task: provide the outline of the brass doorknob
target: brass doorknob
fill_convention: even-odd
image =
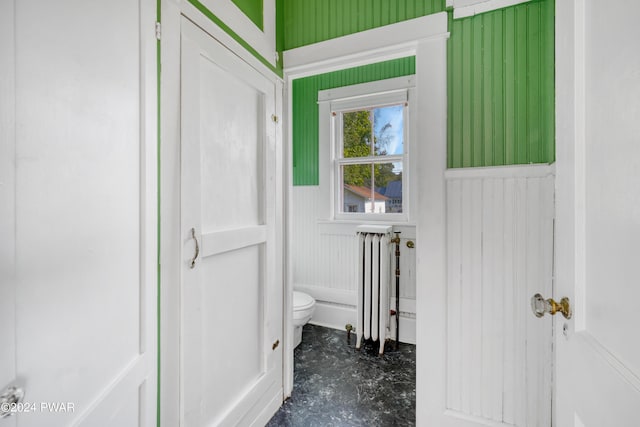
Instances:
[[[559,312],[567,319],[570,319],[572,315],[569,298],[563,297],[559,304],[551,298],[545,300],[540,294],[535,294],[531,299],[531,307],[533,312],[536,317],[543,317],[547,313],[554,315]]]

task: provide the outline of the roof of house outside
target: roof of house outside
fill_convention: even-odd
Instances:
[[[345,183],[344,187],[345,189],[358,196],[365,199],[370,199],[371,193],[371,189],[366,187],[350,185]],[[374,196],[376,201],[385,201],[389,199],[378,192],[374,192]]]
[[[395,180],[397,181],[392,181],[387,184],[387,186],[382,194],[388,198],[395,199],[402,198],[402,180]]]

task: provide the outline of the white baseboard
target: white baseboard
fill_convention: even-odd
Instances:
[[[320,301],[353,307],[355,307],[357,299],[357,291],[344,290],[319,286],[314,285],[294,284],[294,290],[306,293],[313,297],[316,301]],[[414,299],[400,298],[400,312],[409,313],[415,316],[416,310],[416,300]],[[395,297],[390,297],[390,305],[391,309],[395,309]]]
[[[317,300],[316,307],[313,317],[309,323],[316,325],[343,331],[346,333],[345,324],[351,324],[355,329],[357,315],[355,306],[339,304]],[[407,317],[400,315],[400,342],[412,344],[416,344],[416,322],[414,317]],[[395,320],[392,319],[390,336],[395,338]]]
[[[413,344],[415,345],[417,344],[416,335],[416,321],[415,317],[407,317],[403,316],[401,311],[400,322],[400,332],[399,341],[403,343]],[[395,319],[391,325],[391,336],[395,338]]]
[[[346,334],[345,324],[351,324],[355,330],[357,316],[355,306],[350,306],[340,305],[322,301],[317,301],[315,310],[312,318],[309,323],[316,325],[344,331]]]
[[[357,291],[344,290],[313,285],[294,284],[294,290],[306,293],[308,294],[318,301],[332,302],[333,303],[352,306],[356,305],[357,297]]]

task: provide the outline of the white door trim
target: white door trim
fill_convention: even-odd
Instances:
[[[416,240],[421,243],[416,247],[416,311],[417,327],[416,340],[418,344],[416,371],[416,402],[426,402],[416,406],[416,425],[437,425],[441,414],[446,410],[446,327],[447,282],[446,269],[446,194],[445,174],[447,158],[447,87],[446,40],[426,42],[419,45],[416,64],[419,111],[418,135],[424,135],[423,143],[418,144],[418,164],[423,165],[418,170],[417,182],[422,186],[418,189],[417,217]]]
[[[201,28],[220,43],[236,54],[254,68],[269,78],[273,78],[276,75],[262,61],[248,51],[242,44],[221,28],[213,21],[202,13],[191,3],[187,0],[181,0],[179,5],[166,5],[166,9],[170,10],[174,8],[185,17]],[[267,62],[275,63],[275,47],[270,54],[262,49],[255,49]],[[165,36],[165,22],[167,18],[163,12],[162,16],[163,24],[163,40]]]
[[[586,190],[585,186],[586,172],[586,110],[585,93],[586,89],[585,60],[585,7],[584,0],[572,0],[556,4],[556,130],[557,176],[556,180],[558,236],[557,241],[558,261],[573,267],[558,269],[557,284],[570,283],[585,284],[584,274],[586,259],[585,237],[586,229]],[[575,316],[574,320],[576,331],[585,329],[584,295],[577,293],[572,299]],[[564,258],[563,254],[572,253],[571,259]],[[564,276],[568,271],[572,271],[572,277]],[[571,247],[566,253],[565,247]],[[556,292],[564,291],[557,288]]]
[[[160,231],[160,373],[160,426],[177,426],[180,422],[180,320],[179,306],[174,302],[180,300],[180,281],[181,275],[180,254],[181,242],[180,215],[181,200],[180,181],[181,177],[180,148],[180,91],[181,17],[185,16],[228,49],[271,81],[276,84],[276,115],[281,116],[282,102],[277,94],[282,89],[282,80],[265,65],[247,51],[235,40],[201,13],[190,2],[162,1],[162,33],[161,46],[162,72],[160,93],[162,105],[160,118],[162,130],[160,153],[160,212],[161,216]],[[282,119],[276,125],[276,185],[278,189],[275,203],[282,207],[283,173],[278,172],[284,167],[279,159],[283,157],[282,144],[278,140],[282,134]],[[277,249],[276,265],[282,265],[282,250]],[[276,245],[282,248],[281,236],[276,236]]]
[[[555,240],[556,264],[554,287],[554,297],[567,296],[571,299],[573,306],[575,330],[584,330],[584,299],[577,295],[573,295],[574,287],[584,270],[584,228],[585,190],[584,186],[585,148],[585,117],[586,113],[585,100],[585,21],[583,0],[557,2],[556,7],[556,192],[556,236]],[[566,339],[562,333],[556,333],[554,347],[554,408],[569,404],[557,388],[558,381],[564,381],[563,373],[557,369],[558,361],[564,356],[560,340]],[[572,425],[575,419],[565,418],[556,410],[553,415],[553,425]],[[579,279],[584,283],[584,276]]]
[[[292,127],[291,112],[293,79],[408,56],[416,56],[417,104],[417,116],[425,119],[418,121],[417,135],[421,135],[416,163],[422,166],[417,172],[417,181],[422,184],[418,191],[417,211],[421,216],[416,216],[417,240],[423,242],[417,246],[417,283],[429,283],[431,286],[417,286],[417,343],[423,343],[429,351],[418,351],[417,370],[417,401],[427,403],[416,406],[417,425],[428,425],[429,413],[445,411],[446,315],[445,211],[446,127],[446,43],[448,38],[446,13],[428,15],[429,25],[421,26],[408,38],[403,23],[385,26],[386,36],[391,42],[384,48],[379,48],[378,28],[285,52],[285,63],[293,66],[284,69],[287,92],[287,198],[287,234],[286,249],[292,246],[291,226],[292,186]],[[291,297],[293,290],[292,256],[286,252],[285,303],[284,324],[287,337],[293,332]],[[293,355],[292,340],[287,340],[284,362],[284,395],[290,396],[293,386]],[[413,24],[421,19],[408,21]]]
[[[209,10],[241,37],[261,55],[265,59],[273,65],[276,63],[276,4],[275,0],[263,0],[263,30],[259,29],[248,16],[247,16],[230,0],[201,0],[198,2]]]
[[[140,32],[140,92],[141,104],[140,108],[141,126],[140,139],[141,143],[140,176],[140,226],[141,230],[140,255],[140,279],[141,283],[140,308],[141,323],[140,334],[140,357],[146,359],[145,384],[140,389],[140,399],[144,401],[141,415],[140,425],[157,425],[158,353],[158,264],[158,180],[158,106],[157,40],[154,26],[150,25],[155,21],[157,5],[152,1],[141,1],[139,22]]]

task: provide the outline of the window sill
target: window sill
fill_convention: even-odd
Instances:
[[[406,221],[390,220],[371,220],[349,219],[337,219],[333,220],[319,220],[317,221],[319,233],[322,235],[355,235],[357,226],[366,224],[371,225],[379,225],[382,223],[393,226],[393,232],[400,232],[403,239],[404,238],[408,238],[415,239],[415,223],[410,223]]]
[[[329,220],[329,222],[342,222],[366,224],[407,224],[408,222],[407,215],[400,213],[375,214],[357,213],[353,213],[347,214],[343,213],[341,214],[335,214],[334,220]]]

